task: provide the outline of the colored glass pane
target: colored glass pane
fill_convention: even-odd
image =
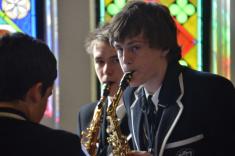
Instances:
[[[193,46],[188,52],[189,53],[185,54],[183,58],[187,61],[189,66],[194,69],[198,69],[200,68],[198,62],[198,61],[197,46]]]
[[[24,32],[32,36],[36,37],[36,21],[35,4],[35,0],[17,0],[19,1],[11,0],[0,0],[0,17],[1,21],[5,21],[0,23],[0,29],[9,29],[10,32],[14,32],[16,31],[20,32]]]
[[[105,5],[107,13],[111,15],[112,16],[116,15],[121,9],[125,6],[126,2],[125,0],[114,0],[112,1],[107,2],[109,3],[105,3]],[[102,9],[103,11],[103,8]]]
[[[212,2],[212,37],[211,35],[212,41],[212,45],[211,62],[212,66],[211,67],[211,71],[214,73],[219,74],[229,79],[231,79],[232,68],[231,67],[231,37],[230,18],[231,14],[230,10],[231,8],[230,4],[230,0],[215,0],[213,1]]]
[[[194,5],[190,4],[188,0],[177,0],[176,3],[172,3],[169,7],[171,14],[176,17],[176,18],[181,24],[185,23],[188,19],[188,16],[192,16],[195,12],[195,8]]]
[[[110,4],[109,6],[108,4],[107,11],[108,13],[113,16],[117,14],[120,10],[115,4]]]
[[[105,0],[105,4],[106,6],[113,1],[111,0]]]
[[[187,4],[189,5],[185,6],[184,10],[187,14],[188,15],[190,16],[194,14],[195,12],[195,7],[191,4]]]
[[[187,0],[176,0],[177,5],[182,8],[186,6],[187,2]]]
[[[180,8],[175,4],[171,4],[173,5],[170,5],[169,9],[172,15],[175,16],[180,12]]]
[[[196,39],[198,35],[197,32],[197,27],[196,27],[198,24],[197,19],[197,15],[195,14],[189,18],[187,22],[183,24],[184,29],[191,35],[192,35],[192,37]]]
[[[164,5],[168,6],[169,7],[173,2],[174,4],[175,0],[160,0],[159,2],[163,4]]]
[[[185,66],[189,66],[187,62],[184,60],[182,59],[178,62],[182,65]]]
[[[198,3],[197,0],[189,0],[189,2],[195,6],[197,6]]]
[[[124,7],[126,3],[125,0],[114,0],[114,5],[115,3],[117,7],[121,9],[122,8]]]
[[[186,22],[188,18],[187,16],[184,12],[180,12],[176,17],[177,20],[182,24]]]

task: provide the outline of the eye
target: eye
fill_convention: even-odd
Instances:
[[[137,53],[138,51],[141,47],[139,45],[135,45],[131,47],[130,46],[130,51],[133,53]]]
[[[96,59],[95,62],[96,64],[100,65],[104,64],[104,61],[99,59]]]
[[[112,58],[112,63],[117,64],[115,63],[119,63],[119,61],[118,57],[114,57],[116,58]]]

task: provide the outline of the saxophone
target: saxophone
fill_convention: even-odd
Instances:
[[[113,100],[109,107],[107,109],[107,120],[108,124],[107,131],[108,135],[107,140],[112,149],[113,156],[126,156],[127,154],[130,150],[126,136],[123,135],[120,129],[119,122],[116,113],[116,109],[118,105],[124,90],[128,86],[130,81],[132,77],[132,72],[127,72],[129,73],[125,73],[120,83],[119,88],[116,94],[115,95]]]
[[[93,156],[95,156],[97,152],[98,147],[97,149],[98,138],[100,127],[102,120],[103,105],[104,105],[108,95],[109,95],[110,88],[110,84],[108,83],[104,85],[104,87],[102,95],[98,103],[97,104],[97,108],[95,109],[93,117],[89,126],[85,131],[82,131],[81,136],[81,142],[82,144],[90,155]]]

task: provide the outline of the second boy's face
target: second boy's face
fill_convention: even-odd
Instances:
[[[166,70],[167,64],[167,58],[166,60],[167,51],[164,51],[157,49],[150,48],[148,43],[146,39],[141,35],[132,38],[128,38],[126,39],[122,42],[114,42],[114,46],[118,54],[118,57],[123,71],[126,72],[130,71],[134,71],[132,80],[131,80],[130,84],[132,87],[136,87],[142,85],[150,92],[155,91],[157,87],[161,84]]]
[[[100,82],[103,83],[111,82],[111,86],[110,95],[112,96],[116,93],[119,86],[119,83],[122,77],[123,73],[119,63],[118,57],[116,52],[114,48],[109,45],[109,44],[104,42],[98,41],[95,45],[93,51],[94,64],[96,73]]]

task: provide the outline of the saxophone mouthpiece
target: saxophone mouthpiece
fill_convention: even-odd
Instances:
[[[124,74],[120,82],[120,86],[123,91],[124,91],[127,86],[128,86],[130,81],[131,81],[133,73],[133,71],[128,72],[124,73]]]
[[[108,82],[104,84],[102,89],[103,91],[102,96],[106,96],[105,97],[109,95],[110,92],[111,82]]]

